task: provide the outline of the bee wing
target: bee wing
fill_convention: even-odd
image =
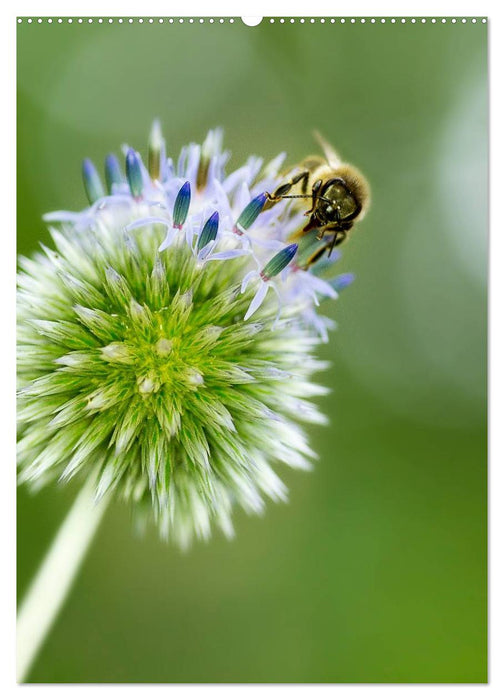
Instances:
[[[332,167],[336,168],[340,166],[342,162],[340,157],[334,148],[317,130],[313,132],[314,137],[321,147],[329,165]]]

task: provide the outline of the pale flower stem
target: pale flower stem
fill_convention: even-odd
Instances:
[[[65,600],[74,579],[109,502],[109,496],[104,497],[96,504],[94,500],[95,488],[95,474],[92,474],[82,488],[59,530],[24,598],[17,617],[17,663],[18,683],[24,681]]]

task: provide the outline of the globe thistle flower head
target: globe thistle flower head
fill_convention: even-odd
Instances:
[[[255,156],[229,175],[224,174],[229,154],[222,149],[222,131],[211,130],[203,144],[184,147],[177,162],[167,156],[158,121],[153,124],[146,167],[137,151],[124,147],[124,169],[114,154],[105,159],[105,185],[91,160],[84,161],[82,173],[89,206],[81,212],[58,211],[46,216],[55,246],[20,261],[18,301],[19,439],[19,479],[37,488],[53,480],[66,481],[78,475],[96,473],[96,498],[113,491],[134,505],[134,513],[140,520],[153,513],[162,534],[186,547],[194,536],[207,539],[214,524],[230,537],[233,533],[231,514],[236,505],[256,514],[263,511],[265,497],[284,501],[288,491],[274,470],[281,464],[297,469],[309,469],[314,456],[301,423],[324,423],[325,419],[310,399],[327,391],[312,381],[312,374],[326,366],[312,354],[333,323],[315,310],[321,298],[332,298],[352,280],[347,274],[328,282],[297,264],[298,246],[289,239],[303,224],[301,215],[285,200],[263,211],[267,193],[279,185],[282,156],[265,165]]]

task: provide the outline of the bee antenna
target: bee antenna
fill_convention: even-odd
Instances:
[[[314,195],[308,194],[304,194],[302,195],[281,195],[281,198],[305,198],[312,199]],[[321,200],[326,202],[330,204],[332,203],[331,200],[319,195],[315,195],[315,199]]]

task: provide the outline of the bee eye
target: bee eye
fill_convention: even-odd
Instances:
[[[326,208],[326,212],[328,213],[332,213],[334,210],[333,206],[332,205],[328,205]]]

